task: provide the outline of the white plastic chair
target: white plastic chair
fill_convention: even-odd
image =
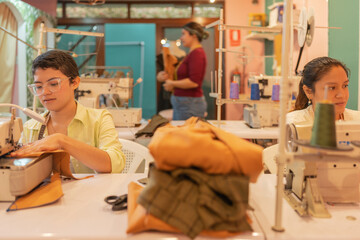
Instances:
[[[122,150],[126,158],[126,161],[124,169],[121,173],[138,173],[137,169],[138,169],[140,165],[143,161],[145,162],[144,173],[147,174],[149,169],[149,163],[154,161],[154,160],[148,149],[144,146],[136,142],[125,139],[119,139],[122,145]]]
[[[159,115],[169,120],[170,121],[172,121],[173,115],[173,109],[165,109],[167,110],[163,110],[158,113]]]

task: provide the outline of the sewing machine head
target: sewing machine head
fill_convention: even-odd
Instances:
[[[15,112],[12,112],[11,116],[6,116],[0,117],[0,157],[14,150],[18,147],[18,143],[21,136],[21,133],[23,129],[22,126],[22,122],[21,118],[16,118],[15,116]]]
[[[269,105],[259,103],[252,106],[248,106],[244,108],[244,120],[249,127],[253,128],[257,128],[278,126],[279,122],[280,113],[279,109],[279,105],[272,105],[270,108]],[[271,99],[273,94],[273,86],[280,83],[281,77],[279,76],[265,76],[261,75],[259,76],[251,76],[249,79],[248,84],[256,83],[259,84],[260,96],[261,99]],[[300,76],[294,76],[291,85],[291,91],[293,94],[297,94],[298,88],[298,84],[300,80]]]
[[[258,83],[259,85],[260,94],[260,98],[267,99],[271,98],[273,89],[273,85],[278,84],[280,84],[281,78],[281,76],[272,76],[260,75],[258,76],[250,76],[248,81],[248,85],[251,86],[252,83]],[[291,81],[290,84],[290,90],[293,94],[297,95],[298,91],[299,81],[300,83],[301,77],[299,76],[293,76]]]
[[[127,127],[140,125],[142,114],[142,108],[128,108],[128,101],[133,99],[133,90],[134,86],[142,82],[141,78],[137,79],[135,85],[132,77],[126,76],[128,77],[114,77],[106,78],[86,77],[82,77],[77,92],[78,101],[86,107],[97,108],[107,108],[113,116],[114,122],[116,127]]]
[[[304,140],[310,140],[312,132],[312,128],[313,124],[310,122],[295,123],[297,124],[292,123],[287,125],[286,135],[287,149],[290,152],[301,152],[305,153],[311,151],[311,150],[304,148],[300,146],[294,141],[299,139]],[[357,121],[336,121],[335,125],[336,127],[336,138],[339,145],[349,145],[353,141],[359,140],[360,132],[360,123]]]
[[[77,92],[78,101],[82,104],[88,107],[97,108],[101,108],[101,101],[100,97],[104,95],[112,94],[113,95],[117,95],[117,98],[124,100],[128,100],[132,99],[133,95],[132,86],[133,88],[133,79],[128,77],[124,78],[94,78],[82,77]]]
[[[312,132],[312,124],[308,122],[297,124],[289,124],[287,128],[287,151],[297,153],[294,158],[295,160],[287,165],[287,179],[286,188],[287,196],[294,194],[300,201],[310,203],[311,206],[316,206],[312,211],[313,216],[323,216],[325,208],[323,202],[342,203],[350,203],[359,202],[359,181],[360,171],[355,149],[351,152],[336,152],[328,150],[321,150],[314,148],[310,148],[297,144],[295,140],[299,139],[304,140],[310,140]],[[360,123],[355,121],[336,121],[336,133],[337,145],[350,145],[351,142],[359,139],[360,129]],[[323,209],[317,213],[316,209]],[[296,160],[298,158],[306,161]]]
[[[255,104],[252,106],[248,106],[244,108],[244,112],[243,114],[245,123],[250,127],[252,128],[273,127],[278,126],[280,116],[279,105],[271,105],[271,107],[268,106],[270,105],[264,104]]]
[[[14,201],[16,196],[24,195],[30,191],[51,174],[52,166],[52,156],[48,155],[43,157],[21,158],[12,158],[6,155],[10,152],[17,149],[23,127],[21,118],[16,118],[14,108],[10,116],[0,117],[0,184],[0,201]]]

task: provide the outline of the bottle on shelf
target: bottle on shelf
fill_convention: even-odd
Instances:
[[[230,85],[230,99],[239,99],[239,94],[240,90],[239,92],[240,80],[240,73],[236,72],[234,72],[232,81]]]

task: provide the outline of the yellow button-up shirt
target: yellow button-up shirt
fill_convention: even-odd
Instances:
[[[106,109],[96,109],[84,107],[84,106],[77,102],[77,108],[75,117],[70,123],[67,130],[67,135],[72,138],[98,148],[108,153],[110,157],[112,166],[112,173],[118,173],[122,171],[125,165],[125,156],[122,151],[122,146],[118,138],[118,134],[115,128],[112,116]],[[20,142],[24,144],[30,143],[38,140],[39,132],[42,124],[32,118],[24,124],[22,135]],[[71,156],[71,168],[74,173],[92,173],[95,171]],[[44,137],[48,135],[47,128],[44,133]],[[46,111],[43,115],[47,115]]]

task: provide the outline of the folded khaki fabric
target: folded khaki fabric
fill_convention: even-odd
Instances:
[[[145,208],[147,212],[176,228],[189,237],[194,238],[204,230],[238,232],[244,232],[253,230],[249,224],[248,225],[246,212],[249,208],[248,203],[249,181],[248,177],[240,174],[208,174],[193,168],[181,168],[171,171],[165,171],[159,170],[155,167],[151,167],[149,182],[138,197],[137,202]]]
[[[135,133],[136,138],[137,138],[144,135],[148,137],[149,137],[153,136],[154,132],[160,127],[168,123],[170,121],[160,115],[157,115],[157,114],[153,116],[148,124],[142,129]]]
[[[138,184],[132,181],[128,186],[128,224],[127,233],[136,233],[146,231],[155,230],[165,232],[180,233],[180,230],[168,224],[148,213],[147,213],[146,209],[137,203],[137,199],[139,195],[144,188]],[[200,233],[201,237],[202,236],[221,238],[232,237],[242,233],[237,233],[225,231],[213,231],[205,230]],[[251,219],[247,218],[249,223],[251,223]]]
[[[214,174],[226,174],[230,173],[243,174],[249,177],[251,182],[256,182],[257,178],[261,172],[263,167],[262,160],[262,147],[224,131],[205,122],[199,121],[195,116],[186,121],[184,125],[175,127],[169,124],[165,126],[158,128],[148,146],[149,149],[154,158],[157,168],[167,171],[171,171],[177,168],[197,167],[207,173]]]

